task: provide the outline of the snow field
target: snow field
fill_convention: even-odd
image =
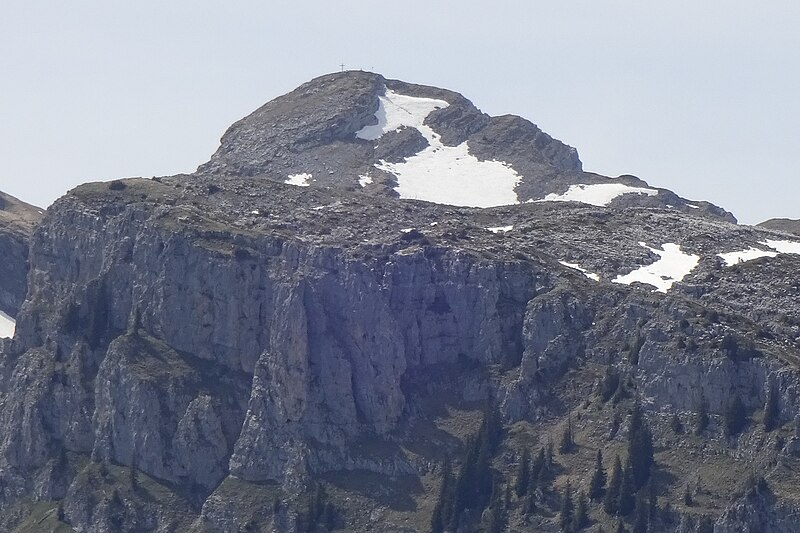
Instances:
[[[432,111],[446,107],[450,104],[443,100],[406,96],[387,89],[384,96],[380,97],[379,108],[375,115],[379,124],[362,128],[355,136],[368,140],[376,140],[386,133],[405,127],[412,127],[418,130],[428,143],[428,147],[399,163],[380,161],[375,167],[393,174],[397,179],[398,185],[395,189],[402,199],[416,199],[445,204],[474,207],[489,207],[519,203],[515,188],[521,178],[507,163],[496,161],[481,161],[469,153],[466,141],[454,147],[444,145],[439,134],[423,122]]]
[[[571,185],[565,193],[561,194],[550,193],[536,202],[549,201],[573,201],[602,207],[606,206],[614,199],[625,194],[644,194],[650,196],[654,196],[658,194],[658,190],[639,187],[633,187],[619,183],[606,183],[602,184],[585,184]]]
[[[681,250],[680,245],[673,243],[664,243],[661,250],[647,246],[645,242],[638,243],[661,257],[656,262],[639,268],[625,275],[621,275],[611,281],[617,283],[628,284],[639,282],[654,286],[658,291],[666,293],[674,283],[679,282],[695,268],[699,262],[700,256],[686,253]]]
[[[0,311],[0,338],[12,338],[15,332],[16,322],[13,318],[4,312]]]

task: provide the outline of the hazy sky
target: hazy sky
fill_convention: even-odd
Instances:
[[[282,1],[136,0],[69,1],[3,0],[0,40],[0,189],[43,207],[80,182],[190,172],[210,156],[227,126],[267,101],[316,76],[339,69],[340,63],[412,82],[442,86],[462,93],[488,114],[519,113],[579,151],[585,169],[614,176],[627,172],[692,199],[706,199],[733,211],[744,224],[777,216],[800,218],[799,189],[795,150],[800,140],[800,4],[797,0],[753,2],[726,0],[652,2],[612,0],[554,1]]]

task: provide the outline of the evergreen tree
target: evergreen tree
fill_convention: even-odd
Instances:
[[[684,504],[688,507],[690,507],[694,505],[694,503],[690,489],[688,484],[687,484],[684,491],[683,498]]]
[[[658,511],[658,502],[654,483],[652,477],[646,486],[646,491],[648,502],[649,516],[650,520],[654,520],[657,515]]]
[[[573,527],[574,531],[578,531],[589,525],[588,506],[587,498],[585,493],[581,491],[578,496],[573,522]]]
[[[502,428],[499,412],[491,405],[486,411],[477,437],[468,440],[464,463],[455,482],[452,508],[450,512],[450,519],[447,525],[451,529],[457,529],[462,512],[467,509],[483,510],[489,502],[492,494],[493,480],[491,468],[491,459],[502,436]]]
[[[530,482],[531,473],[530,456],[530,450],[526,447],[523,451],[518,468],[516,478],[514,489],[517,496],[521,498],[523,496],[527,493]]]
[[[648,500],[644,497],[645,495],[640,493],[640,496],[637,498],[634,522],[632,533],[647,533],[649,524],[650,512]]]
[[[574,505],[572,499],[570,482],[568,478],[562,495],[561,508],[559,515],[559,522],[562,532],[570,532],[573,524],[574,516]]]
[[[729,437],[739,434],[744,428],[747,421],[747,417],[744,405],[738,393],[733,395],[728,405],[725,413],[724,422],[725,434]]]
[[[604,500],[604,511],[610,515],[616,515],[618,512],[618,506],[620,491],[622,480],[622,468],[619,456],[616,456],[614,464],[608,484]]]
[[[619,492],[618,507],[618,513],[622,516],[627,516],[633,511],[635,504],[635,486],[633,476],[633,468],[629,457],[625,465],[622,475]]]
[[[545,467],[545,449],[541,447],[530,469],[530,480],[528,484],[528,493],[534,490],[537,488],[540,476]]]
[[[452,469],[449,457],[445,457],[442,470],[442,482],[437,502],[432,515],[431,524],[432,533],[442,533],[450,522],[452,518],[452,509],[455,492],[454,481],[452,473]]]
[[[778,427],[779,421],[779,416],[778,397],[776,387],[774,383],[770,383],[764,410],[764,417],[763,422],[765,431],[769,432]]]
[[[617,524],[617,528],[615,529],[615,533],[628,533],[628,531],[625,527],[623,522],[621,518]]]
[[[701,394],[697,412],[695,427],[695,434],[699,435],[703,433],[707,428],[709,424],[708,406],[707,401],[703,392],[701,390]]]
[[[628,438],[628,459],[632,467],[633,483],[636,491],[645,485],[650,476],[651,470],[654,463],[654,451],[652,435],[648,426],[640,405],[637,399],[632,410]]]
[[[559,452],[561,455],[571,453],[574,449],[575,444],[572,430],[571,421],[571,412],[568,418],[568,422],[567,426],[564,430],[559,445]]]
[[[503,491],[496,476],[493,480],[493,487],[488,510],[488,515],[487,519],[488,523],[486,529],[487,533],[502,533],[505,529],[506,524],[505,509],[503,502]]]
[[[602,452],[598,448],[596,459],[596,463],[594,472],[590,482],[589,493],[589,497],[594,501],[599,501],[605,492],[605,487],[607,480],[607,476],[603,464]]]
[[[535,514],[537,511],[537,499],[536,492],[531,489],[526,496],[523,505],[522,511],[524,515],[529,516]]]

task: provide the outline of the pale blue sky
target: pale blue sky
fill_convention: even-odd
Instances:
[[[227,126],[269,100],[318,75],[338,69],[339,62],[408,81],[441,86],[461,92],[488,114],[519,113],[579,150],[585,169],[611,175],[631,173],[692,199],[706,199],[732,210],[743,223],[754,223],[773,216],[800,217],[795,149],[800,137],[800,3],[793,1],[744,2],[727,0],[651,2],[617,0],[454,2],[295,1],[291,2],[182,0],[75,0],[68,2],[3,0],[0,23],[0,189],[43,206],[82,181],[191,172],[210,156]]]

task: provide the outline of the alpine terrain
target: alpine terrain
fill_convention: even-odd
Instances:
[[[0,530],[21,532],[440,532],[563,531],[800,532],[800,239],[792,223],[739,226],[731,213],[706,201],[689,200],[632,176],[606,177],[583,170],[577,151],[518,116],[489,117],[456,92],[392,80],[368,72],[344,72],[319,77],[272,101],[230,127],[215,154],[193,174],[87,183],[61,197],[44,214],[5,195],[0,208],[0,337],[0,376]]]

